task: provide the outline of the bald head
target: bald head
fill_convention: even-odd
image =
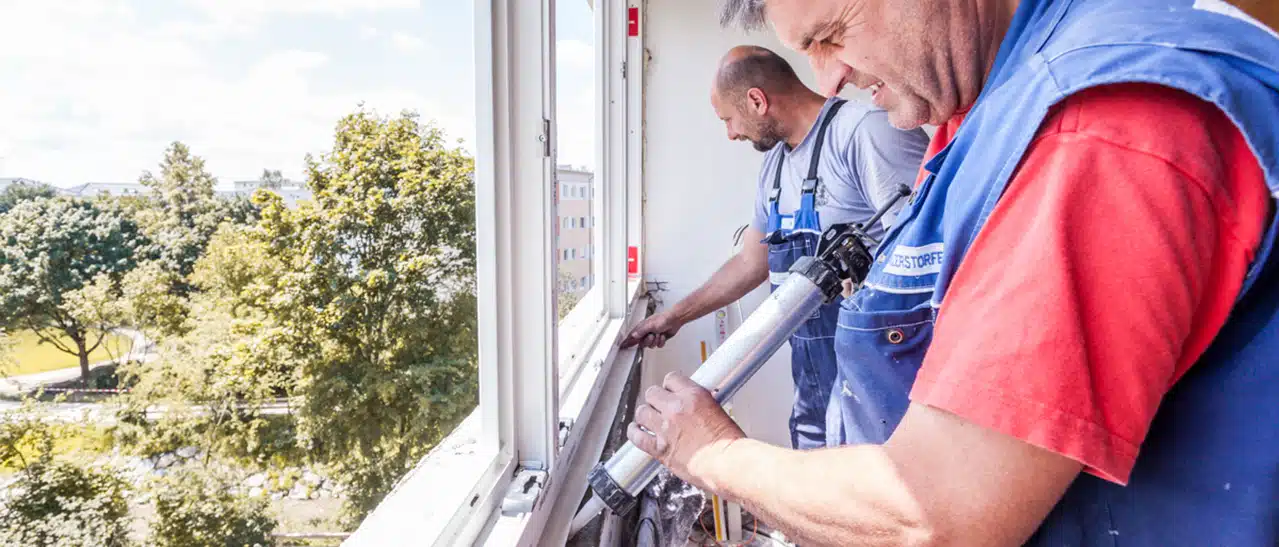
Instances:
[[[785,59],[769,49],[751,45],[734,47],[723,56],[717,69],[711,96],[712,105],[717,115],[725,124],[729,139],[750,141],[758,151],[766,151],[784,141],[794,146],[806,134],[826,100],[805,86]]]
[[[725,97],[741,101],[749,89],[758,88],[770,97],[789,94],[804,87],[789,63],[778,54],[764,47],[747,45],[735,47],[725,54],[721,60],[715,77],[715,91]]]

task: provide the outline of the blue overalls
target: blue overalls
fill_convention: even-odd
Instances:
[[[836,360],[833,342],[839,307],[837,302],[822,307],[790,337],[792,376],[795,387],[795,395],[789,424],[792,446],[797,449],[812,449],[826,446],[825,428],[828,403],[836,374]],[[822,228],[814,197],[819,184],[818,168],[827,128],[845,102],[838,101],[830,105],[820,123],[811,154],[808,174],[801,188],[800,206],[793,215],[780,215],[778,206],[785,157],[779,157],[773,186],[769,198],[768,232],[763,242],[769,245],[768,261],[771,290],[776,290],[785,279],[793,263],[802,257],[815,255]]]
[[[915,375],[931,340],[933,322],[953,275],[992,211],[1051,106],[1080,90],[1105,84],[1131,82],[1154,83],[1181,89],[1217,105],[1240,129],[1260,163],[1270,190],[1279,198],[1279,38],[1236,15],[1220,0],[1022,0],[986,87],[949,145],[925,165],[928,174],[877,250],[876,261],[862,289],[842,304],[836,341],[840,374],[834,396],[842,426],[868,417],[879,422],[863,431],[849,425],[832,434],[837,442],[882,442],[901,419]],[[1211,347],[1162,401],[1126,488],[1082,473],[1028,544],[1049,546],[1180,545],[1279,546],[1279,259],[1273,250],[1276,231],[1273,207],[1266,235],[1233,313]]]

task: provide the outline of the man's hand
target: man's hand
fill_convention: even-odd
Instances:
[[[662,348],[667,340],[673,337],[684,324],[669,310],[651,316],[639,323],[627,336],[620,345],[623,350],[638,344],[648,348]]]
[[[745,437],[744,433],[716,402],[710,392],[679,373],[668,373],[661,387],[652,386],[645,393],[645,403],[635,410],[635,421],[627,428],[628,439],[639,448],[657,459],[682,479],[706,491],[715,492],[716,484],[709,484],[701,470],[735,441]]]

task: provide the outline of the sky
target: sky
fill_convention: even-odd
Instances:
[[[0,0],[0,33],[7,45],[0,49],[0,71],[6,82],[0,89],[0,177],[23,177],[65,186],[88,182],[133,182],[145,170],[156,170],[168,143],[178,139],[188,144],[223,185],[257,177],[263,169],[280,169],[286,178],[301,180],[305,153],[324,153],[331,145],[335,122],[361,105],[385,115],[409,109],[440,126],[451,140],[474,152],[475,116],[472,1],[457,0]],[[585,0],[564,0],[557,8],[558,162],[589,167],[594,165],[594,108],[582,108],[594,99],[592,15]]]

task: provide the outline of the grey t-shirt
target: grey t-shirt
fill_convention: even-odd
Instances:
[[[930,137],[921,129],[904,131],[891,126],[885,111],[854,101],[847,101],[835,115],[826,133],[818,170],[820,181],[814,200],[824,229],[834,224],[864,222],[894,195],[899,184],[913,187]],[[802,183],[808,173],[811,154],[821,121],[836,99],[826,101],[817,121],[803,141],[792,151],[786,143],[780,143],[766,154],[759,176],[759,184],[752,226],[763,233],[766,229],[769,210],[768,198],[774,183],[778,161],[784,161],[778,206],[780,214],[793,214],[799,206]],[[906,201],[901,199],[877,226],[867,227],[868,233],[879,240]]]

